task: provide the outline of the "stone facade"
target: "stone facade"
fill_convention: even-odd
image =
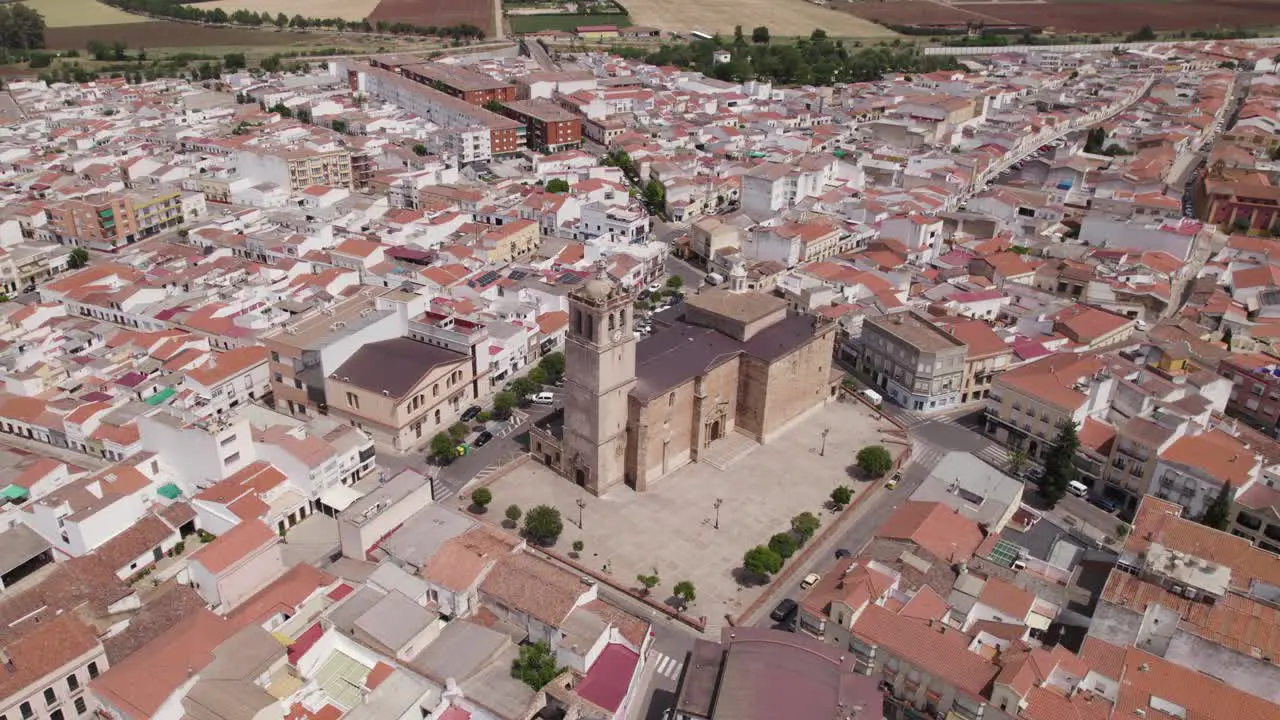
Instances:
[[[623,482],[638,491],[686,464],[700,460],[711,445],[736,430],[758,442],[768,442],[792,422],[832,398],[835,388],[831,368],[836,325],[788,312],[784,301],[770,296],[714,290],[689,298],[683,316],[638,349],[631,328],[632,297],[604,278],[596,278],[570,294],[570,324],[566,352],[566,406],[562,415],[549,417],[530,432],[533,456],[597,496]]]

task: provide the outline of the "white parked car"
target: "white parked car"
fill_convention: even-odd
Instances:
[[[802,581],[800,587],[803,589],[808,589],[820,581],[821,577],[818,573],[808,573]]]

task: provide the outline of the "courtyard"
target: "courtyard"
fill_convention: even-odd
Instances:
[[[637,575],[658,574],[660,581],[651,594],[658,601],[668,600],[676,583],[687,579],[696,586],[697,599],[687,613],[706,618],[709,633],[724,625],[724,615],[738,615],[765,590],[765,586],[738,583],[743,553],[789,528],[791,517],[806,510],[818,516],[826,527],[835,517],[825,506],[832,490],[843,483],[860,495],[869,484],[851,479],[847,472],[861,447],[882,443],[897,459],[906,449],[880,430],[894,427],[859,402],[834,401],[804,417],[769,445],[757,446],[736,435],[717,442],[738,447],[722,470],[706,462],[692,463],[672,473],[643,494],[621,487],[597,499],[540,464],[530,462],[489,484],[494,499],[483,519],[498,525],[511,503],[525,511],[543,503],[560,509],[565,529],[552,550],[567,556],[575,541],[583,541],[580,564],[615,577],[620,585],[638,588]]]

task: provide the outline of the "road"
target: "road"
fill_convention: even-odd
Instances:
[[[380,449],[377,462],[389,476],[405,469],[412,469],[433,480],[433,500],[441,502],[457,494],[470,482],[481,480],[518,456],[526,452],[527,432],[531,424],[540,420],[562,405],[559,389],[547,386],[543,389],[557,395],[553,405],[533,404],[515,411],[511,420],[506,422],[491,421],[483,426],[495,437],[481,448],[472,447],[469,453],[442,468],[428,462],[425,450],[409,453],[395,453]],[[476,424],[465,442],[470,443],[479,432],[473,429],[481,426]]]

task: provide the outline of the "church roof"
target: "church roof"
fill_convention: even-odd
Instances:
[[[741,342],[716,330],[694,325],[678,320],[669,327],[638,343],[636,353],[636,370],[637,382],[630,394],[643,402],[647,402],[741,354],[771,362],[802,346],[814,336],[814,318],[789,311],[785,318],[759,331],[746,342]]]

